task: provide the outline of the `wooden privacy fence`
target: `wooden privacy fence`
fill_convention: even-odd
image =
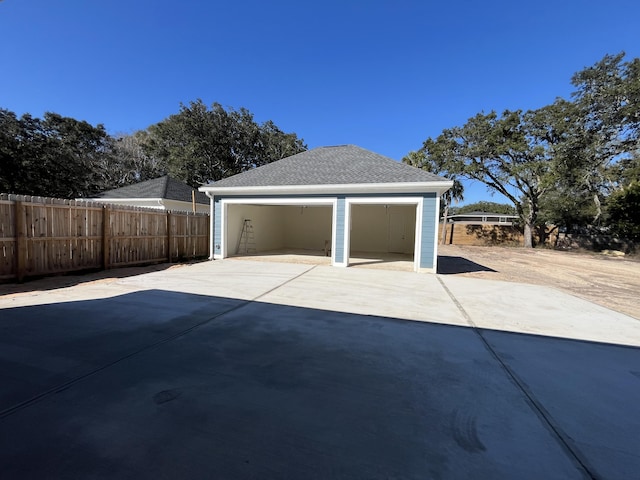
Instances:
[[[446,224],[446,237],[445,244],[456,245],[489,246],[499,245],[506,246],[524,246],[524,235],[521,228],[513,225],[485,224],[474,224],[459,222],[452,222]],[[545,226],[546,234],[545,245],[553,247],[558,236],[557,229],[553,226]],[[438,243],[442,238],[442,231],[443,225],[440,221],[439,228]],[[540,231],[536,230],[534,233],[534,240],[540,241],[539,236]]]
[[[91,269],[104,269],[207,257],[209,245],[209,215],[183,212],[172,212],[134,207],[107,205],[101,203],[14,195],[0,194],[0,279],[16,279],[20,282],[24,277],[49,275]]]
[[[493,245],[516,246],[522,246],[524,243],[524,237],[522,231],[518,227],[509,225],[482,225],[450,222],[446,226],[446,237],[445,244],[454,245],[462,245],[485,246]],[[439,228],[438,242],[442,241],[442,231],[443,225],[440,221]]]

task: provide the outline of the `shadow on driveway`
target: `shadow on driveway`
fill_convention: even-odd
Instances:
[[[164,270],[181,265],[192,265],[200,263],[208,260],[192,260],[188,261],[171,263],[160,263],[149,265],[117,268],[113,268],[106,270],[95,270],[77,271],[46,276],[26,277],[22,283],[16,283],[15,281],[5,280],[0,281],[0,296],[37,291],[46,291],[69,287],[85,283],[109,279],[117,279],[135,276],[145,273],[155,272]]]
[[[456,256],[438,256],[437,273],[446,275],[451,274],[469,273],[478,272],[496,272],[493,269],[474,262],[462,257]]]
[[[0,451],[3,477],[8,478],[360,478],[447,479],[489,478],[550,479],[585,478],[587,470],[595,478],[631,478],[640,468],[638,430],[640,381],[627,366],[640,364],[640,350],[633,348],[468,328],[149,289],[106,299],[4,309],[0,323]],[[529,386],[520,390],[513,378]]]

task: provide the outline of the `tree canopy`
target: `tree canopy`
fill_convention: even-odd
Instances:
[[[538,112],[505,111],[501,116],[492,111],[488,114],[480,113],[468,120],[464,126],[444,130],[435,140],[430,138],[425,141],[422,150],[426,156],[443,165],[449,172],[485,183],[489,188],[502,194],[510,200],[523,220],[525,228],[525,246],[531,246],[532,230],[538,215],[540,200],[551,182],[552,169],[549,160],[548,153],[536,131],[536,122],[542,113]]]
[[[148,128],[149,136],[143,147],[148,156],[158,159],[165,166],[169,174],[194,186],[224,178],[306,150],[304,143],[294,134],[283,133],[271,120],[259,125],[254,119],[254,115],[245,108],[225,110],[220,104],[214,103],[209,109],[200,99],[187,105],[181,105],[179,112]]]
[[[102,125],[93,126],[86,122],[52,113],[45,113],[43,120],[26,114],[19,118],[12,112],[2,108],[0,112],[0,191],[65,198],[82,197],[99,190],[103,184],[107,159],[111,154],[111,139]]]
[[[48,112],[40,119],[27,114],[19,118],[10,110],[0,109],[0,191],[5,192],[66,198],[89,197],[103,191],[168,174],[195,187],[307,150],[304,142],[294,133],[285,133],[270,120],[259,125],[247,109],[226,109],[216,102],[209,108],[199,100],[181,106],[179,112],[154,125],[131,134],[110,136],[103,125],[94,126],[86,122]]]
[[[636,241],[640,241],[640,181],[635,181],[626,187],[613,193],[609,201],[609,213],[611,226],[614,232],[622,236]]]
[[[456,175],[450,172],[442,158],[426,155],[423,149],[419,151],[413,151],[403,158],[403,162],[415,167],[420,168],[453,180],[453,184],[451,188],[442,194],[440,206],[440,215],[443,219],[443,223],[446,224],[451,204],[464,200],[464,187]],[[444,244],[446,240],[446,229],[443,228],[441,234],[441,243]]]
[[[507,110],[499,114],[493,111],[472,116],[464,125],[446,129],[435,138],[427,138],[419,152],[424,158],[422,167],[437,173],[441,171],[482,182],[492,191],[500,193],[511,201],[524,226],[525,246],[533,246],[533,228],[549,221],[562,226],[583,225],[602,226],[608,198],[627,199],[623,194],[612,198],[612,193],[638,180],[640,149],[640,59],[625,61],[623,53],[607,57],[573,76],[572,83],[576,89],[570,100],[558,98],[554,103],[534,110]]]

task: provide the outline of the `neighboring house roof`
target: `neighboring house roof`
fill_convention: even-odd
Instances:
[[[203,186],[202,190],[218,190],[222,191],[251,188],[327,186],[398,184],[428,184],[445,191],[452,185],[450,180],[397,161],[354,145],[342,145],[344,146],[321,147],[306,151]]]
[[[474,211],[472,212],[461,213],[457,214],[451,216],[453,217],[457,217],[478,216],[501,217],[506,217],[517,218],[518,216],[519,215],[500,213],[495,213],[479,211]]]
[[[116,189],[103,192],[96,197],[100,198],[121,199],[142,199],[157,198],[187,202],[192,203],[192,194],[193,188],[186,184],[167,175],[162,177],[141,182]],[[196,194],[195,199],[197,204],[208,204],[209,201],[206,195],[196,190]]]
[[[506,214],[477,211],[464,213],[452,215],[448,217],[448,221],[452,222],[469,223],[477,224],[486,223],[513,223],[512,221],[518,218],[518,215]]]

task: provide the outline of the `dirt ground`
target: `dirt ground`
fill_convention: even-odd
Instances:
[[[638,258],[627,258],[604,254],[588,252],[559,251],[540,249],[506,248],[445,245],[439,247],[439,274],[453,274],[468,277],[550,286],[625,314],[640,320],[640,262]]]

